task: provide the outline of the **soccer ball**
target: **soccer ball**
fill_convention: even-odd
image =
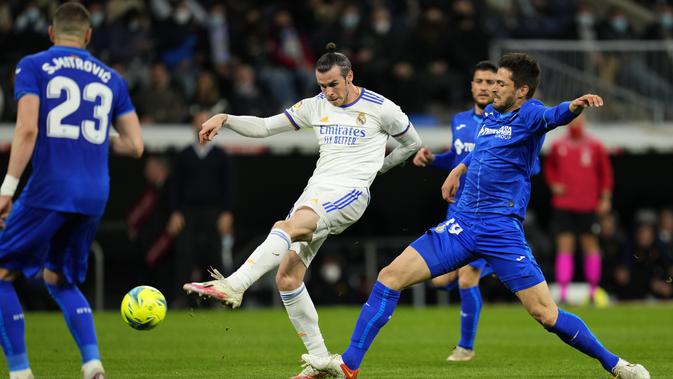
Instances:
[[[131,327],[137,330],[151,330],[160,324],[165,318],[167,308],[167,304],[164,296],[160,291],[150,286],[138,286],[129,291],[123,298],[121,306],[121,312],[122,320]]]

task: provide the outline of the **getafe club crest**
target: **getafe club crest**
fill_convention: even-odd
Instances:
[[[359,126],[361,126],[365,124],[366,122],[366,117],[364,112],[359,112],[359,113],[356,119],[356,124]]]

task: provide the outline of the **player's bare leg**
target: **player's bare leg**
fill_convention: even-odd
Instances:
[[[447,286],[458,278],[458,270],[457,270],[435,277],[431,279],[431,285],[434,287],[439,288],[443,288]]]
[[[560,289],[560,302],[565,304],[567,295],[567,288],[572,280],[574,272],[574,263],[575,237],[573,233],[569,232],[562,232],[557,235],[556,240],[557,252],[555,266],[556,281]]]
[[[215,280],[202,283],[198,282],[185,284],[183,288],[188,292],[195,292],[202,296],[215,298],[234,308],[238,308],[241,304],[244,292],[256,281],[266,273],[278,267],[290,248],[292,242],[310,240],[313,233],[316,229],[319,218],[318,214],[306,206],[296,211],[289,219],[276,222],[265,241],[257,247],[242,266],[226,279],[215,269],[211,273]]]
[[[589,356],[599,360],[604,368],[619,378],[628,379],[650,379],[650,374],[641,364],[631,364],[608,351],[596,338],[581,319],[573,314],[559,309],[553,300],[546,282],[542,282],[532,287],[516,292],[517,296],[531,316],[544,326],[547,330],[558,335],[562,341]]]

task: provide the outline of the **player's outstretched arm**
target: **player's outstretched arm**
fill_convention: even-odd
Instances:
[[[582,112],[585,108],[594,107],[603,107],[604,103],[603,99],[599,95],[591,94],[586,94],[574,100],[570,103],[569,108],[572,113],[578,114]]]
[[[254,138],[262,138],[288,131],[294,130],[294,128],[285,114],[279,114],[271,117],[263,118],[251,116],[237,116],[225,114],[216,114],[202,124],[199,134],[199,139],[200,143],[204,143],[208,141],[212,141],[219,132],[222,127],[230,129],[241,135]]]
[[[394,136],[399,145],[385,157],[382,167],[379,171],[380,174],[384,173],[403,162],[418,150],[421,148],[422,142],[413,125],[409,124],[408,129],[400,135]]]
[[[119,134],[110,135],[110,143],[113,151],[118,154],[130,156],[138,159],[142,154],[144,149],[144,145],[138,117],[135,112],[129,112],[122,115],[117,118],[114,125]]]
[[[11,152],[7,172],[1,187],[0,188],[0,227],[4,228],[4,221],[8,216],[12,207],[12,198],[16,190],[20,178],[32,156],[34,149],[38,133],[38,119],[40,103],[39,97],[33,94],[26,94],[19,99],[18,104],[16,126],[11,146]]]

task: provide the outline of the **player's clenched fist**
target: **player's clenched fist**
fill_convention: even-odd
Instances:
[[[569,107],[570,111],[574,113],[580,113],[584,108],[593,107],[600,107],[604,105],[604,101],[600,96],[592,94],[586,94],[572,101]]]
[[[210,118],[205,122],[201,125],[201,129],[199,132],[199,142],[204,143],[208,141],[212,141],[219,131],[223,125],[227,121],[228,115],[226,114],[216,114]]]
[[[433,162],[435,158],[435,155],[431,153],[429,149],[425,147],[422,147],[416,154],[413,160],[413,164],[416,166],[421,167],[425,167]]]

